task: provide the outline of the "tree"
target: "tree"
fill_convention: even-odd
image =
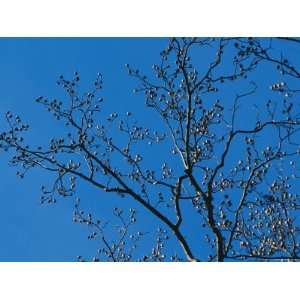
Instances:
[[[76,71],[73,79],[68,80],[61,76],[57,82],[66,91],[67,99],[63,101],[39,97],[36,101],[46,108],[61,124],[66,134],[51,138],[49,145],[36,146],[25,143],[23,133],[30,129],[19,117],[8,111],[6,117],[9,128],[0,135],[0,148],[13,153],[10,163],[19,168],[17,174],[22,178],[31,168],[39,168],[56,176],[50,187],[42,187],[41,203],[55,203],[59,197],[76,197],[73,220],[87,225],[92,229],[88,239],[98,239],[101,243],[94,260],[125,261],[158,261],[173,260],[177,261],[298,260],[300,253],[299,217],[300,195],[297,191],[300,149],[299,145],[300,113],[297,101],[300,69],[290,61],[288,47],[299,47],[300,40],[291,38],[172,38],[161,54],[161,63],[152,66],[155,78],[145,76],[138,70],[126,65],[129,74],[139,82],[135,92],[144,93],[146,107],[154,110],[159,130],[138,125],[132,112],[126,112],[124,119],[115,111],[106,118],[102,115],[103,99],[98,96],[102,89],[102,75],[98,73],[93,89],[88,93],[80,94],[77,89],[81,78]],[[78,181],[86,182],[103,194],[112,194],[121,198],[120,203],[128,209],[115,207],[112,212],[114,219],[109,225],[93,216],[102,212],[85,213],[81,209],[77,186]],[[139,226],[137,210],[143,210],[156,219],[159,226],[155,244],[146,254],[139,252],[139,243],[150,238],[146,232],[135,230]],[[183,251],[170,256],[168,245],[172,237]],[[263,77],[264,72],[273,79],[279,79],[266,88],[267,78]],[[111,223],[116,233],[107,232],[107,228]]]

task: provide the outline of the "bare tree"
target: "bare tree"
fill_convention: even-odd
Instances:
[[[41,202],[54,203],[58,197],[77,197],[77,183],[80,179],[103,193],[109,193],[121,198],[128,208],[127,212],[120,208],[114,208],[112,221],[107,223],[81,211],[79,198],[75,204],[73,221],[89,225],[91,229],[90,239],[99,239],[101,245],[94,260],[125,261],[135,260],[146,261],[174,261],[298,260],[300,253],[299,215],[300,203],[300,194],[297,189],[299,177],[299,145],[300,113],[298,100],[300,69],[290,61],[285,46],[294,44],[297,48],[300,40],[292,38],[172,38],[161,54],[161,62],[153,67],[154,76],[147,77],[137,70],[126,64],[127,71],[139,82],[135,92],[144,93],[146,107],[153,110],[160,130],[138,125],[133,112],[126,112],[123,117],[114,111],[106,118],[102,115],[103,99],[98,97],[102,87],[102,75],[98,74],[92,91],[82,94],[78,93],[79,73],[70,81],[61,76],[57,82],[66,90],[67,100],[61,101],[39,97],[36,101],[46,108],[58,121],[63,121],[64,135],[52,138],[48,146],[33,147],[24,142],[23,133],[30,128],[10,112],[5,115],[10,129],[0,135],[0,147],[4,150],[15,151],[9,163],[19,168],[16,175],[23,177],[31,168],[40,168],[57,176],[50,188],[42,187]],[[140,252],[139,243],[144,239],[154,238],[136,229],[142,221],[137,222],[137,209],[143,209],[157,220],[159,228],[156,234],[154,246],[145,254]],[[183,252],[166,255],[170,238],[174,238]],[[262,79],[265,73],[279,79],[268,86]],[[107,226],[113,226],[116,234],[107,233]]]

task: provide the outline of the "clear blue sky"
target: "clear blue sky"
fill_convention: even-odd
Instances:
[[[80,72],[82,79],[81,87],[87,90],[92,85],[98,71],[103,73],[105,90],[111,110],[125,110],[134,105],[131,92],[135,85],[132,79],[128,77],[124,64],[130,63],[145,69],[150,69],[152,64],[159,59],[159,52],[166,43],[166,39],[83,39],[27,38],[13,39],[1,38],[0,43],[0,115],[0,123],[1,129],[5,126],[4,113],[9,110],[21,115],[31,124],[33,137],[37,140],[43,139],[44,136],[51,137],[51,131],[57,124],[34,100],[41,95],[52,97],[64,96],[60,88],[55,84],[60,74],[71,77],[76,70]],[[38,202],[41,184],[47,182],[47,177],[38,172],[33,172],[22,181],[15,176],[16,170],[7,166],[7,159],[1,153],[0,212],[1,210],[0,227],[1,244],[0,251],[0,261],[73,260],[80,254],[91,256],[95,250],[95,245],[87,240],[87,227],[72,223],[73,202],[67,200],[53,206],[41,206]]]
[[[63,94],[60,88],[56,85],[56,81],[60,74],[70,78],[75,71],[80,72],[82,80],[81,84],[82,90],[87,90],[92,84],[97,73],[101,72],[104,77],[104,93],[108,110],[124,112],[128,110],[134,110],[142,121],[149,122],[149,116],[144,110],[144,102],[142,95],[136,96],[131,93],[136,84],[128,75],[124,66],[125,62],[138,67],[147,73],[151,72],[151,64],[159,62],[159,53],[167,43],[167,39],[119,38],[79,39],[31,38],[13,39],[1,38],[0,43],[0,131],[5,127],[4,113],[9,110],[21,115],[32,127],[31,138],[36,141],[50,138],[52,132],[60,132],[59,125],[33,100],[42,95],[51,98],[59,97],[63,99]],[[1,169],[0,174],[0,209],[1,213],[0,224],[1,245],[0,250],[0,261],[73,261],[77,255],[92,256],[96,248],[94,243],[87,240],[87,227],[72,223],[72,215],[73,203],[70,199],[62,200],[56,205],[40,205],[38,201],[40,194],[40,186],[50,179],[43,173],[34,171],[22,181],[15,176],[16,170],[7,166],[7,157],[1,153],[0,158]],[[83,187],[82,198],[85,202],[86,207],[96,211],[99,207],[97,195],[87,187]],[[278,78],[272,75],[271,69],[266,68],[264,72],[256,74],[255,77],[265,88]],[[152,221],[147,215],[141,212],[144,224]],[[246,124],[248,119],[243,118],[242,122]],[[292,51],[292,57],[297,52]]]

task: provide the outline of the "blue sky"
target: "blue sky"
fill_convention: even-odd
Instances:
[[[65,39],[45,38],[1,38],[0,43],[0,80],[1,84],[0,95],[1,102],[0,111],[1,116],[0,123],[1,129],[5,126],[4,113],[9,110],[18,114],[31,125],[31,133],[33,140],[48,140],[53,129],[59,130],[55,121],[34,101],[38,96],[42,95],[52,98],[65,95],[60,88],[55,84],[60,74],[70,78],[76,70],[80,72],[82,80],[81,85],[84,90],[91,87],[98,71],[104,75],[104,90],[111,110],[126,110],[131,106],[136,105],[137,97],[133,98],[131,92],[134,87],[134,82],[127,74],[124,64],[129,63],[145,69],[150,69],[153,62],[157,61],[159,57],[159,52],[166,43],[166,39],[111,39],[107,38],[95,39],[83,39],[69,38]],[[95,250],[95,245],[87,240],[87,227],[72,223],[73,202],[67,200],[51,206],[39,204],[40,186],[49,180],[47,176],[35,170],[23,180],[19,180],[15,175],[16,170],[7,165],[7,157],[1,155],[0,209],[2,213],[0,220],[0,234],[2,240],[0,250],[0,261],[57,261],[74,260],[78,254],[91,256]],[[142,106],[144,101],[139,101]]]
[[[106,107],[107,111],[125,112],[132,109],[141,121],[146,124],[161,125],[153,123],[152,114],[144,110],[144,100],[142,95],[132,95],[132,90],[136,85],[134,80],[129,77],[124,66],[126,62],[150,74],[152,64],[159,62],[159,53],[167,43],[167,39],[159,38],[102,38],[96,39],[64,38],[60,39],[52,38],[1,38],[0,43],[0,116],[0,128],[5,127],[4,116],[5,111],[12,111],[20,116],[32,126],[29,137],[34,143],[38,141],[44,142],[50,139],[53,132],[58,134],[61,130],[61,124],[57,123],[42,107],[36,104],[34,100],[40,96],[63,99],[64,95],[60,87],[56,85],[57,78],[62,74],[67,78],[72,76],[75,71],[79,72],[82,79],[79,87],[84,91],[89,89],[92,85],[97,73],[101,72],[104,77],[104,89],[103,94],[106,100]],[[7,156],[1,153],[0,158],[1,169],[0,178],[0,209],[1,213],[0,224],[0,234],[2,241],[0,249],[0,261],[72,261],[79,255],[91,257],[96,248],[95,243],[87,240],[87,227],[72,223],[72,217],[73,203],[71,199],[62,200],[56,205],[40,205],[38,201],[40,194],[40,186],[51,179],[47,174],[34,170],[22,180],[18,179],[15,175],[16,170],[7,165]],[[87,186],[80,186],[83,205],[89,210],[96,211],[101,208],[101,214],[108,217],[108,210],[99,205],[98,194]],[[255,73],[253,78],[260,82],[261,87],[264,91],[278,76],[273,74],[273,68],[265,68],[263,72]],[[139,216],[142,221],[142,228],[152,223],[153,219],[141,209]],[[247,126],[252,120],[253,115],[248,113],[248,117],[239,119],[240,124]],[[260,104],[269,91],[262,93],[260,97],[255,100]],[[233,92],[227,91],[225,97],[230,98],[237,90]],[[197,224],[191,221],[189,230],[193,230]],[[205,59],[199,62],[200,67],[205,65]],[[297,53],[291,48],[292,58]],[[231,158],[235,161],[235,152]],[[204,57],[209,54],[204,52]],[[153,156],[158,154],[153,151]]]

